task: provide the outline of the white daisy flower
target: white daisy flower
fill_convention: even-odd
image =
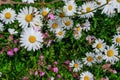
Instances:
[[[116,29],[117,33],[120,33],[120,27],[119,27]]]
[[[49,14],[50,9],[48,8],[42,8],[41,13],[41,14],[43,17],[47,16],[48,12]]]
[[[82,30],[82,26],[81,28],[80,24],[77,24],[75,28],[74,27],[74,31],[81,32]]]
[[[110,17],[114,16],[115,14],[115,9],[113,5],[112,4],[109,4],[105,5],[105,6],[102,11],[101,14],[103,14],[103,13]]]
[[[86,64],[88,66],[92,66],[92,64],[96,62],[95,56],[94,53],[89,52],[89,54],[87,51],[86,56],[86,58],[82,58],[82,59],[85,65]]]
[[[72,61],[69,65],[69,67],[73,67],[73,69],[74,67],[73,72],[77,72],[80,71],[83,66],[81,62],[79,60],[75,60],[75,62],[73,59]]]
[[[7,8],[3,10],[0,14],[0,20],[1,20],[6,24],[8,24],[14,22],[14,21],[16,17],[16,13],[13,9],[9,8]]]
[[[69,0],[71,1],[65,2],[65,6],[63,8],[63,12],[64,12],[66,16],[73,16],[76,11],[76,6],[77,8],[75,1],[73,0]]]
[[[93,1],[88,2],[85,3],[80,7],[78,9],[79,12],[76,13],[80,14],[80,17],[83,18],[90,18],[94,16],[94,13],[92,12],[96,12],[91,10],[94,10],[97,6],[97,4]]]
[[[8,28],[8,31],[11,35],[19,33],[16,31],[14,30],[16,29]]]
[[[57,16],[56,16],[58,20],[59,18],[62,23],[65,17],[65,12],[64,14],[63,10],[60,9],[62,8],[58,9],[57,10],[56,12]]]
[[[62,23],[63,24],[64,24],[63,21],[64,23],[65,14],[64,13],[60,13],[58,17],[58,20],[59,18]]]
[[[77,24],[75,28],[74,27],[74,31],[73,35],[76,40],[80,39],[82,35],[82,26],[81,28],[80,24]]]
[[[78,23],[74,29],[74,34],[73,35],[76,40],[80,39],[82,35],[82,26],[81,28],[80,24],[79,25]]]
[[[61,9],[58,9],[56,12],[57,16],[55,16],[56,18],[59,22],[59,24],[60,22],[63,28],[65,26],[64,21],[64,19],[68,17],[65,17],[65,14]]]
[[[66,17],[66,19],[65,17],[63,21],[64,25],[64,29],[70,30],[73,26],[73,22],[70,18]]]
[[[63,26],[60,20],[59,19],[55,19],[53,20],[49,20],[47,26],[48,24],[48,28],[50,28],[50,31],[54,32],[59,28],[63,27]]]
[[[110,17],[114,16],[115,12],[115,7],[113,7],[112,2],[112,0],[97,0],[98,4],[98,6],[100,6],[105,5],[99,9],[102,9],[102,14],[105,14]]]
[[[88,71],[84,71],[86,72],[82,72],[80,75],[80,80],[94,80],[94,78],[93,74]]]
[[[33,50],[34,51],[39,49],[42,48],[43,43],[42,45],[43,39],[43,37],[41,32],[36,31],[32,28],[28,28],[24,29],[24,30],[20,36],[21,36],[20,40],[21,46],[24,46],[27,50],[28,51]]]
[[[82,28],[83,26],[83,30],[87,31],[86,32],[90,30],[90,23],[88,19],[87,19],[85,23],[83,23]]]
[[[41,27],[43,25],[41,19],[40,20],[41,15],[39,15],[39,13],[35,7],[31,7],[31,5],[29,8],[25,7],[22,9],[20,9],[20,13],[18,14],[17,19],[20,24],[19,25],[23,27],[21,28],[27,28],[28,26],[32,27],[36,26],[36,22],[38,22]]]
[[[114,47],[116,46],[114,45],[110,46],[107,46],[107,50],[106,48],[105,50],[104,54],[105,52],[104,58],[106,61],[107,62],[113,63],[118,61],[119,60],[118,55],[118,48]]]
[[[97,53],[95,56],[97,61],[97,63],[101,63],[103,60],[103,56],[105,56],[101,53]]]
[[[114,35],[112,41],[113,39],[113,43],[118,46],[120,46],[120,35],[118,34],[116,35]]]
[[[60,18],[64,18],[65,16],[65,14],[61,8],[59,10],[58,8],[56,12],[58,13],[56,13]]]
[[[0,21],[0,31],[3,31],[4,29],[4,27],[2,23]]]
[[[33,3],[35,3],[33,2],[37,0],[35,0],[22,0],[22,2]]]
[[[114,7],[116,8],[118,13],[120,13],[120,0],[112,0],[111,2]]]
[[[96,39],[94,44],[93,42],[92,48],[93,47],[95,52],[101,52],[99,51],[103,52],[105,49],[106,43],[104,43],[104,40],[98,39]]]
[[[64,32],[63,28],[58,28],[55,32],[56,36],[58,39],[59,42],[62,38],[66,37],[65,36],[65,30]]]
[[[75,30],[73,35],[76,40],[80,39],[82,35],[82,33],[81,32],[77,32]]]

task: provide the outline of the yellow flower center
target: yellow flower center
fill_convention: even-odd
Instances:
[[[85,76],[84,79],[85,80],[90,80],[89,76]]]
[[[43,11],[42,13],[42,17],[43,15],[44,17],[49,13],[47,11]]]
[[[107,56],[110,57],[112,57],[114,55],[114,51],[112,50],[108,50],[107,52]]]
[[[103,58],[100,56],[97,57],[99,61],[100,60]]]
[[[88,6],[86,9],[87,12],[90,12],[91,10],[90,6],[89,8]]]
[[[79,65],[76,63],[74,65],[75,68],[78,68]]]
[[[117,0],[118,3],[120,3],[120,0]]]
[[[68,26],[72,23],[70,21],[66,21],[65,24],[67,26]]]
[[[12,15],[11,14],[10,12],[6,12],[5,14],[5,18],[8,19],[10,19]]]
[[[27,22],[31,22],[33,19],[33,18],[32,14],[27,14],[25,18],[25,19]]]
[[[87,60],[88,62],[92,62],[93,61],[93,57],[89,56],[88,55]]]
[[[64,33],[61,31],[59,31],[58,34],[61,35]]]
[[[64,13],[62,13],[59,15],[61,18],[65,17]]]
[[[52,26],[53,29],[55,29],[59,26],[58,25],[57,23],[53,23]]]
[[[79,27],[78,26],[76,30],[79,31],[82,29]]]
[[[68,11],[69,9],[71,11],[73,8],[72,4],[71,6],[70,4],[68,7]]]
[[[30,36],[29,37],[29,42],[31,43],[35,43],[36,41],[36,37],[32,35]]]
[[[120,38],[118,38],[120,37],[116,38],[116,42],[120,43]]]
[[[99,42],[96,47],[98,49],[100,49],[102,46],[101,42],[100,44]]]

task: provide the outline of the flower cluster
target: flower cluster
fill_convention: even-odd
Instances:
[[[0,20],[5,24],[10,24],[14,22],[16,20],[18,20],[19,24],[19,28],[20,26],[23,30],[20,36],[21,36],[20,40],[21,46],[24,46],[28,51],[33,50],[35,50],[34,51],[39,49],[42,48],[43,37],[42,36],[42,28],[46,26],[52,32],[53,32],[58,41],[63,40],[61,39],[65,38],[66,33],[68,30],[74,30],[74,35],[75,39],[79,39],[80,38],[82,34],[81,33],[82,29],[88,31],[86,30],[90,30],[90,24],[88,20],[86,20],[86,22],[83,26],[85,27],[81,28],[80,24],[76,24],[76,27],[73,28],[74,24],[75,25],[73,20],[72,20],[71,16],[74,16],[76,13],[79,17],[84,18],[90,18],[94,16],[95,9],[100,6],[105,4],[107,4],[99,9],[103,9],[102,13],[104,13],[108,15],[109,16],[113,16],[115,13],[115,9],[117,9],[118,13],[120,12],[119,8],[120,4],[119,5],[119,0],[114,0],[110,1],[104,0],[98,0],[97,2],[93,1],[87,2],[80,6],[77,6],[77,5],[74,0],[64,0],[65,6],[64,4],[63,8],[59,9],[55,12],[52,12],[50,8],[45,7],[39,10],[37,8],[29,6],[30,7],[25,7],[22,9],[20,9],[20,11],[17,15],[16,12],[11,8],[7,8],[2,11],[1,10],[0,16]],[[23,2],[34,3],[34,0],[22,0]],[[17,32],[13,30],[8,29],[8,31],[12,34],[16,34]],[[1,22],[0,24],[0,30],[2,31],[4,30],[4,26]],[[45,21],[45,25],[44,23]],[[31,30],[31,34],[30,32]]]
[[[113,42],[114,43],[110,46],[109,46],[104,42],[105,41],[101,39],[97,39],[93,38],[95,39],[92,44],[93,52],[87,52],[85,55],[87,56],[84,58],[82,58],[82,61],[78,60],[73,60],[69,63],[69,67],[72,67],[73,68],[73,72],[79,72],[81,69],[82,71],[83,65],[86,66],[90,67],[94,64],[98,64],[103,63],[104,60],[105,62],[110,64],[114,64],[119,61],[120,56],[119,56],[118,52],[118,48],[120,44],[119,39],[120,39],[119,28],[118,26],[117,30],[117,34],[114,35],[112,40]],[[80,80],[86,80],[85,77],[86,79],[86,75],[90,80],[93,80],[94,79],[93,74],[92,74],[89,72],[83,72],[82,74],[81,72],[80,79]],[[103,69],[106,69],[113,73],[117,73],[115,71],[108,67],[107,69],[105,64],[103,67]]]

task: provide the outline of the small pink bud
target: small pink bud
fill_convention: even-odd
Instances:
[[[61,78],[61,75],[59,74],[58,73],[57,78]]]
[[[41,54],[40,56],[40,60],[43,60],[44,59],[44,55]]]
[[[53,72],[58,73],[58,69],[59,68],[55,67],[53,68]]]
[[[56,18],[55,17],[53,13],[49,13],[48,16],[48,18],[52,20]]]
[[[52,68],[52,66],[50,65],[48,65],[48,70],[51,70]]]
[[[41,71],[40,70],[40,75],[41,77],[45,75],[45,72]]]
[[[113,73],[116,74],[118,72],[115,70],[113,70]]]
[[[14,48],[13,50],[14,52],[18,52],[18,48]]]
[[[38,71],[35,71],[34,75],[37,76],[38,75]]]
[[[67,59],[64,63],[67,65],[70,63],[69,59],[68,61]]]
[[[55,61],[54,64],[57,65],[58,63],[59,62]]]
[[[14,56],[13,50],[8,50],[7,53],[7,55],[12,56]]]
[[[49,36],[48,32],[46,32],[42,34],[42,37],[45,38],[49,37]]]
[[[23,80],[29,80],[28,76],[25,76]]]
[[[16,45],[18,41],[16,40],[14,40],[14,42]]]

